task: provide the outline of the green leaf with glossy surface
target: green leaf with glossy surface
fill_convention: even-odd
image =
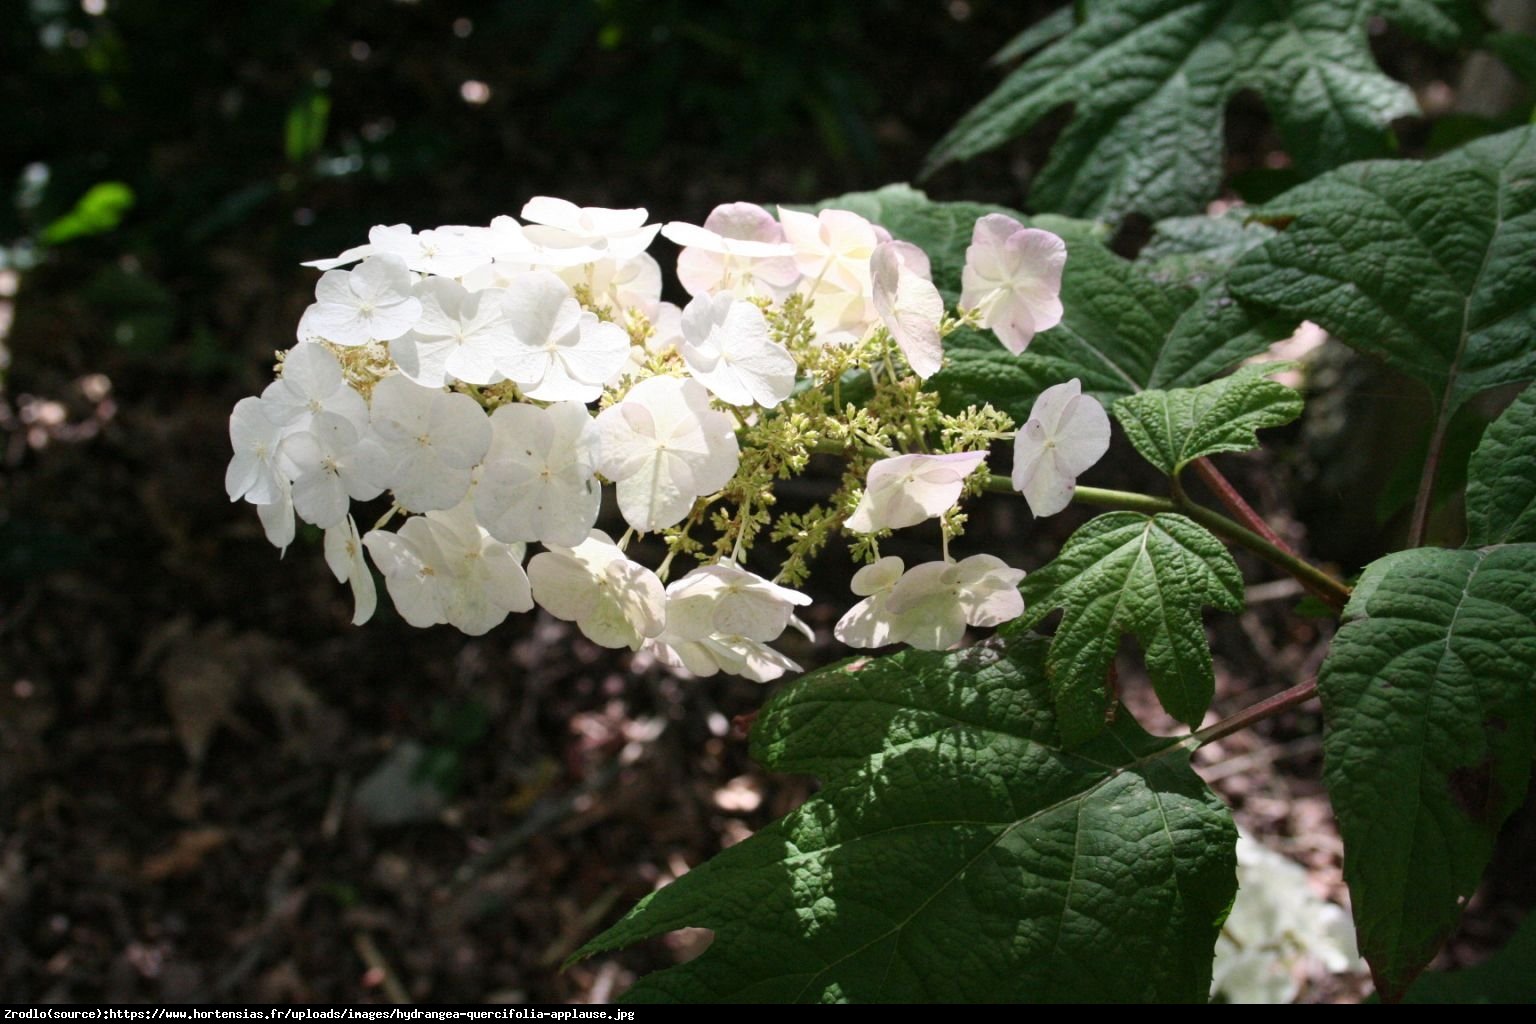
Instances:
[[[1536,387],[1527,387],[1494,423],[1489,426],[1469,461],[1466,497],[1467,545],[1475,547],[1489,544],[1536,541]]]
[[[1108,679],[1121,636],[1130,633],[1139,640],[1156,693],[1170,715],[1194,727],[1201,721],[1213,697],[1214,681],[1210,650],[1201,619],[1201,608],[1208,604],[1234,613],[1244,607],[1243,585],[1239,569],[1219,539],[1193,521],[1181,515],[1114,512],[1096,517],[1077,530],[1053,561],[1025,578],[1026,624],[1036,624],[1059,606],[1065,612],[1050,646],[1047,668],[1064,740],[1072,744],[1101,731],[1109,704]]]
[[[1328,727],[1324,740],[1325,778],[1345,845],[1345,877],[1350,887],[1360,947],[1385,998],[1394,998],[1410,984],[1451,932],[1487,863],[1498,829],[1524,797],[1536,744],[1536,692],[1530,667],[1536,663],[1536,545],[1522,544],[1471,550],[1417,549],[1388,556],[1368,566],[1355,590],[1320,674],[1319,685]]]
[[[1386,154],[1391,120],[1419,112],[1409,87],[1381,74],[1370,51],[1366,27],[1375,16],[1398,17],[1410,27],[1433,30],[1442,42],[1454,35],[1462,0],[1089,0],[1078,5],[1079,18],[1069,33],[1025,62],[935,145],[924,173],[996,147],[1023,134],[1056,109],[1072,104],[1073,116],[1036,181],[1031,199],[1036,207],[1115,220],[1133,211],[1156,217],[1195,212],[1216,192],[1221,182],[1223,111],[1230,96],[1242,89],[1254,89],[1265,100],[1297,166],[1309,174],[1347,160]]]
[[[1302,186],[1267,204],[1262,213],[1289,224],[1276,237],[1245,257],[1229,275],[1231,290],[1239,299],[1297,319],[1312,320],[1352,347],[1376,355],[1430,387],[1449,412],[1482,389],[1536,378],[1536,167],[1536,129],[1523,128],[1476,142],[1430,162],[1382,161],[1351,165]]]
[[[1188,751],[1172,741],[1150,737],[1125,716],[1088,746],[1062,750],[1043,671],[1044,641],[1009,639],[953,654],[916,651],[824,669],[789,686],[765,706],[753,733],[753,753],[771,770],[817,774],[823,788],[802,807],[646,898],[622,920],[578,953],[580,957],[686,926],[712,928],[715,940],[699,959],[643,978],[623,999],[629,1001],[1193,1001],[1207,999],[1215,937],[1235,891],[1235,832],[1228,813],[1188,766]]]
[[[1244,367],[1232,375],[1198,387],[1167,390],[1149,390],[1118,400],[1111,409],[1132,443],[1146,459],[1170,477],[1177,476],[1190,461],[1216,453],[1251,450],[1260,446],[1256,430],[1287,424],[1300,415],[1303,405],[1301,396],[1290,387],[1265,378],[1286,367],[1283,363]]]

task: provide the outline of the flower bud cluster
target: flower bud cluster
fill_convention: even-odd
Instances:
[[[920,383],[943,366],[942,337],[960,324],[993,322],[1007,345],[1060,319],[1061,240],[994,214],[979,221],[965,270],[975,309],[949,318],[923,252],[849,210],[769,212],[747,202],[720,206],[700,225],[647,223],[647,211],[585,208],[544,196],[485,227],[374,227],[367,243],[311,265],[323,272],[274,383],[233,410],[227,492],[256,506],[269,541],[285,549],[300,518],[324,531],[327,564],[355,592],[355,622],[367,621],[377,605],[370,557],[402,618],[416,627],[445,623],[476,636],[536,604],[604,647],[649,649],[663,662],[704,676],[723,671],[763,682],[799,667],[771,647],[810,598],[791,588],[833,531],[855,534],[854,554],[873,563],[854,579],[862,600],[836,630],[847,643],[950,647],[969,625],[993,625],[1023,613],[1016,571],[987,554],[950,562],[947,545],[964,521],[957,502],[983,478],[987,444],[1011,435],[1009,419],[988,406],[947,417]],[[1096,443],[1064,439],[1098,404],[1074,392],[1019,435],[1039,465],[1018,486],[1055,504]],[[828,507],[776,514],[775,482],[802,472],[813,453],[843,454],[850,472]],[[900,559],[878,558],[878,536],[937,517],[944,526],[945,558],[903,572]],[[662,270],[647,250],[658,232],[682,247],[676,274],[692,301],[682,308],[662,300]],[[747,553],[764,532],[789,550],[782,572],[770,581],[742,567]],[[660,534],[669,554],[654,570],[625,553],[634,534]],[[617,542],[596,527],[607,484],[629,529]],[[389,495],[390,508],[370,531],[359,531],[351,505]],[[839,387],[852,374],[864,377],[873,394],[859,403],[843,403]],[[676,556],[698,564],[668,584]],[[713,530],[713,550],[697,535]]]

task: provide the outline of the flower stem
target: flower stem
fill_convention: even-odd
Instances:
[[[1349,586],[1285,549],[1272,543],[1259,534],[1215,511],[1187,500],[1175,501],[1139,493],[1078,486],[1073,498],[1086,504],[1151,514],[1166,513],[1182,513],[1228,541],[1242,546],[1296,578],[1311,592],[1335,609],[1342,609],[1350,594]],[[988,480],[988,491],[1011,492],[1013,488],[1009,478],[993,475]]]
[[[1434,487],[1449,425],[1451,409],[1451,390],[1448,386],[1440,407],[1429,443],[1422,475],[1416,495],[1407,540],[1407,547],[1415,548],[1424,545],[1432,504]]]
[[[1296,557],[1298,553],[1287,544],[1249,504],[1209,459],[1203,457],[1195,460],[1192,465],[1201,478],[1211,489],[1226,508],[1238,521],[1263,537],[1276,547]]]
[[[1193,733],[1192,738],[1196,747],[1202,747],[1311,699],[1317,694],[1317,681],[1312,679],[1289,688]]]

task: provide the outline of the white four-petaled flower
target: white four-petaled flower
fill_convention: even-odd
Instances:
[[[864,492],[857,507],[844,523],[848,529],[862,533],[912,526],[944,513],[958,501],[966,478],[986,459],[986,451],[937,455],[911,454],[879,460],[870,467]]]
[[[1076,484],[1076,478],[1098,461],[1107,451],[1110,440],[1110,424],[1103,406],[1091,396],[1082,394],[1080,379],[1075,379],[1047,388],[1036,400],[1028,420],[1016,435],[1012,483],[1024,496],[1033,514],[1042,517],[1058,513],[1070,503]]]
[[[597,419],[601,440],[599,470],[615,484],[621,513],[633,528],[647,532],[670,526],[683,519],[696,499],[724,487],[739,466],[739,449],[730,417],[709,407],[707,391],[696,380],[654,376],[636,385],[621,402],[603,411]]]
[[[904,573],[902,560],[891,555],[861,569],[851,582],[854,593],[865,597],[836,624],[834,634],[839,640],[853,647],[877,647],[902,641],[923,650],[945,650],[962,640],[966,626],[992,627],[1020,616],[1025,608],[1018,586],[1025,574],[992,555],[977,554],[957,562],[937,561],[921,564]]]
[[[595,643],[603,647],[639,649],[644,640],[661,634],[665,624],[665,592],[654,572],[627,558],[606,534],[594,529],[586,540],[571,548],[555,545],[531,558],[528,570],[535,602],[558,619],[575,622],[582,633]]]
[[[1065,242],[1053,233],[1026,227],[1004,214],[987,214],[975,223],[972,242],[966,251],[960,306],[980,312],[982,326],[992,329],[1003,344],[1016,355],[1022,352],[1036,334],[1059,323],[1064,313],[1059,297],[1066,254]]]
[[[772,340],[763,312],[751,302],[737,300],[728,293],[694,298],[683,311],[681,325],[684,339],[679,349],[690,372],[721,401],[736,406],[758,404],[770,408],[779,404],[794,390],[796,364],[792,355],[781,345]]]

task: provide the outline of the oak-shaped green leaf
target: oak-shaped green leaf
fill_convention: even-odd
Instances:
[[[1265,378],[1285,365],[1246,366],[1230,376],[1197,387],[1168,390],[1152,389],[1120,399],[1111,409],[1134,446],[1150,462],[1169,476],[1177,476],[1190,461],[1219,452],[1245,451],[1258,447],[1257,429],[1285,425],[1300,415],[1303,405],[1301,397],[1293,388]]]
[[[1108,678],[1122,634],[1133,634],[1140,642],[1155,691],[1168,714],[1195,727],[1213,699],[1214,681],[1210,651],[1200,613],[1206,604],[1238,612],[1245,605],[1240,571],[1220,540],[1192,520],[1179,515],[1115,512],[1098,516],[1077,530],[1053,561],[1025,578],[1026,624],[1036,624],[1057,607],[1065,610],[1050,647],[1047,670],[1064,739],[1069,745],[1101,731],[1109,703]]]
[[[1263,214],[1289,226],[1247,256],[1230,273],[1229,284],[1238,299],[1297,319],[1310,319],[1350,346],[1378,356],[1429,386],[1447,414],[1482,389],[1536,378],[1536,198],[1536,128],[1527,127],[1486,138],[1429,162],[1379,161],[1349,165],[1292,190],[1266,205]]]
[[[1228,813],[1189,768],[1186,747],[1147,735],[1125,716],[1089,745],[1061,748],[1043,669],[1044,641],[1015,638],[952,654],[915,651],[823,669],[789,686],[765,706],[753,733],[753,752],[771,770],[815,773],[823,781],[819,793],[797,810],[654,893],[577,954],[585,956],[689,925],[714,929],[714,942],[694,961],[644,977],[623,999],[629,1001],[1136,1001],[1206,1001],[1216,934],[1235,891],[1235,832]]]
[[[1326,718],[1325,778],[1345,845],[1345,874],[1351,893],[1360,945],[1385,999],[1401,994],[1449,935],[1488,861],[1500,825],[1523,800],[1536,747],[1536,689],[1530,667],[1536,663],[1536,544],[1517,544],[1472,550],[1418,549],[1393,554],[1368,565],[1349,603],[1318,680]]]
[[[1536,387],[1527,387],[1494,423],[1489,426],[1469,462],[1466,497],[1467,541],[1469,546],[1536,541]]]
[[[1074,115],[1033,186],[1034,206],[1115,221],[1133,211],[1156,217],[1195,212],[1219,189],[1221,170],[1223,109],[1238,90],[1253,89],[1265,99],[1296,165],[1307,175],[1350,159],[1386,154],[1391,120],[1418,112],[1410,89],[1380,73],[1368,46],[1367,27],[1374,16],[1394,17],[1410,28],[1433,31],[1443,41],[1455,34],[1462,0],[1093,0],[1077,4],[1078,19],[1071,31],[1026,61],[934,147],[924,174],[950,161],[971,157],[1021,135],[1053,111],[1071,103]],[[1042,33],[1030,41],[1043,42],[1052,36]]]

